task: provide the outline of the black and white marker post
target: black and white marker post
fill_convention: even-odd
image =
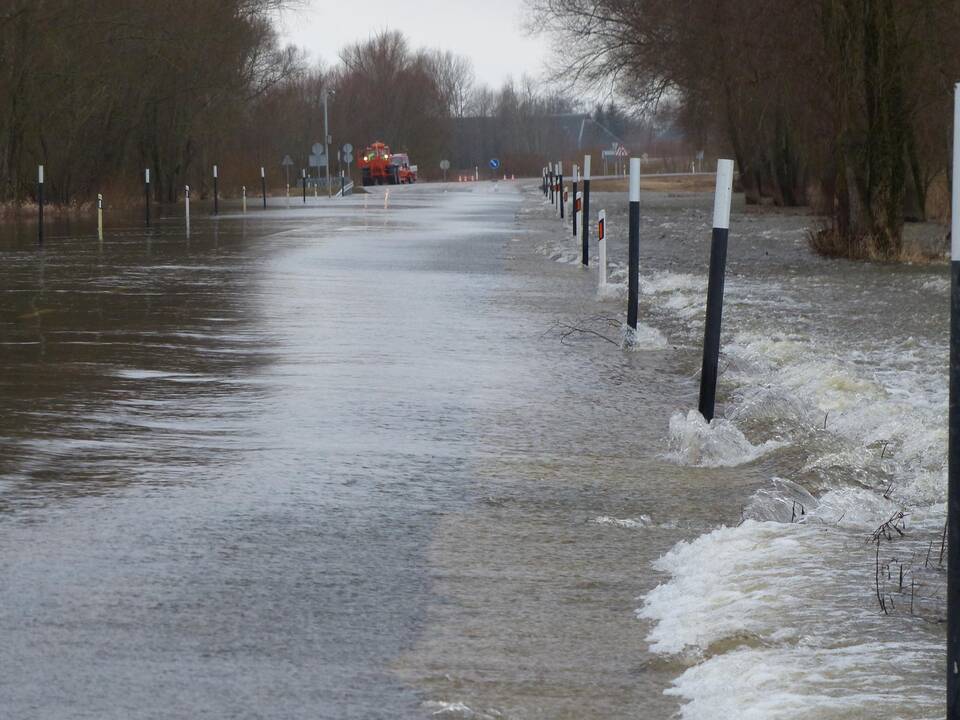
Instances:
[[[557,185],[558,189],[558,195],[559,213],[561,221],[563,220],[565,215],[564,208],[565,204],[563,182],[563,177],[562,162],[558,162],[558,181]]]
[[[218,215],[219,211],[218,200],[218,166],[214,164],[213,169],[213,185],[214,215]]]
[[[302,196],[303,204],[306,205],[306,170],[302,168]]]
[[[948,453],[947,547],[948,558],[947,575],[947,719],[954,720],[960,718],[960,636],[960,83],[955,88],[952,185],[950,340],[949,363],[950,367]]]
[[[581,210],[582,220],[581,234],[582,252],[582,266],[589,266],[589,257],[590,209],[589,203],[590,197],[591,163],[591,156],[587,154],[584,158],[583,175],[583,201]]]
[[[541,190],[546,198],[547,191],[546,169],[542,168],[541,175],[542,173],[541,182]]]
[[[720,159],[717,168],[714,215],[708,282],[707,299],[699,405],[699,411],[708,423],[714,418],[723,299],[734,164],[733,160]]]
[[[549,167],[548,180],[549,178],[549,195],[551,206],[554,202],[555,196],[554,169],[552,162]]]
[[[266,193],[265,168],[261,165],[260,172],[261,178],[262,198],[263,208],[266,209],[267,205]]]
[[[147,168],[144,175],[145,181],[144,190],[145,188],[145,223],[148,228],[150,225],[150,206],[151,202],[150,195],[150,170]]]
[[[574,163],[572,171],[572,183],[571,181],[573,203],[571,211],[572,227],[572,234],[575,239],[577,235],[577,221],[579,208],[578,193],[578,189],[579,171],[578,166]]]
[[[639,259],[640,237],[639,231],[640,219],[640,158],[630,158],[629,194],[629,248],[628,271],[628,325],[633,330],[637,330],[639,293]]]
[[[44,165],[38,165],[38,172],[37,198],[38,206],[38,244],[42,244],[44,237]]]

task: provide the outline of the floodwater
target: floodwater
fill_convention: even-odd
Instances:
[[[598,296],[595,272],[576,265],[574,240],[534,188],[518,182],[413,187],[211,219],[196,210],[189,238],[174,208],[149,231],[130,221],[109,228],[102,244],[87,226],[51,227],[40,251],[27,229],[3,235],[0,250],[0,716],[15,718],[663,718],[861,718],[931,718],[941,715],[942,571],[939,562],[945,480],[947,270],[816,261],[804,246],[809,217],[733,212],[718,420],[708,427],[687,412],[696,405],[711,197],[697,194],[643,196],[641,331],[635,348],[620,348],[625,212],[622,196],[595,194],[591,206],[608,209],[611,286]],[[878,546],[870,533],[900,510],[908,513]]]

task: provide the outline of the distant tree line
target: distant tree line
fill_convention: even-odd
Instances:
[[[896,258],[903,250],[903,220],[926,218],[931,189],[949,182],[953,83],[960,78],[960,3],[955,0],[791,0],[527,0],[539,26],[563,40],[580,83],[606,87],[631,101],[634,111],[671,105],[691,137],[720,146],[735,157],[748,203],[771,197],[778,205],[818,204],[831,220],[815,241],[821,250],[853,257]]]
[[[338,171],[336,150],[345,142],[353,143],[355,162],[366,144],[378,139],[409,153],[425,177],[438,176],[440,159],[450,159],[454,171],[500,156],[509,172],[536,172],[557,150],[558,139],[543,117],[572,111],[571,102],[540,90],[527,78],[492,89],[477,82],[469,60],[448,52],[411,48],[402,34],[385,31],[341,49],[335,64],[309,66],[301,49],[281,46],[273,21],[285,0],[7,0],[0,7],[0,203],[28,201],[35,196],[37,165],[45,165],[46,196],[52,203],[89,203],[102,191],[110,202],[141,198],[143,170],[151,170],[151,189],[157,202],[181,200],[186,183],[201,197],[211,192],[213,164],[219,164],[222,193],[237,193],[242,183],[258,193],[260,166],[265,166],[271,189],[284,182],[280,159],[291,155],[290,181],[295,183],[314,143],[323,141],[323,98],[327,92],[334,171]]]

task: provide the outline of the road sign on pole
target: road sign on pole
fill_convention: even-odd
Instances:
[[[294,165],[293,161],[289,155],[285,155],[281,162],[281,165],[284,169],[285,174],[286,184],[289,184],[289,168]]]
[[[445,159],[440,161],[440,167],[443,173],[443,179],[446,183],[446,176],[447,172],[450,167],[450,161]]]
[[[489,164],[491,168],[491,169],[496,170],[500,168],[501,164],[499,159],[495,158],[494,158],[489,161]]]

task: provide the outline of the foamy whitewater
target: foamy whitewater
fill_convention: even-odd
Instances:
[[[678,463],[702,466],[737,466],[780,451],[792,477],[775,477],[749,501],[742,525],[720,528],[689,543],[681,543],[655,564],[671,578],[645,597],[637,615],[653,623],[648,639],[655,652],[685,658],[689,665],[669,692],[684,700],[683,718],[858,718],[876,714],[898,718],[938,717],[942,712],[942,644],[936,623],[942,613],[940,576],[929,568],[929,541],[938,538],[944,515],[946,423],[945,331],[925,334],[893,305],[858,321],[843,316],[844,307],[862,313],[882,287],[811,275],[803,278],[728,277],[720,380],[729,394],[721,416],[708,425],[697,412],[677,413],[670,421],[668,457]],[[693,347],[702,324],[705,277],[653,271],[644,286],[659,313],[687,321]],[[919,308],[945,294],[945,281],[933,269],[917,282],[890,271],[885,278],[913,295]],[[870,533],[900,512],[906,513],[898,529],[881,538],[878,554]],[[849,276],[870,271],[848,266]]]
[[[708,425],[696,411],[678,410],[670,420],[663,455],[678,466],[731,468],[761,461],[778,469],[745,503],[742,522],[678,544],[654,565],[669,578],[643,598],[636,615],[649,623],[650,648],[685,665],[668,692],[683,700],[682,718],[929,718],[942,717],[944,580],[940,537],[945,515],[948,279],[944,267],[920,269],[819,260],[803,244],[809,218],[774,218],[735,214],[731,226],[723,324],[718,417]],[[710,242],[703,211],[670,209],[643,215],[640,238],[660,237],[641,264],[641,316],[648,327],[690,352],[691,364],[699,360],[706,287],[705,262],[686,262],[681,245]],[[609,277],[615,288],[626,283],[625,257],[611,258]],[[632,528],[633,521],[602,517],[594,522]],[[567,262],[562,248],[551,248],[550,257]]]

